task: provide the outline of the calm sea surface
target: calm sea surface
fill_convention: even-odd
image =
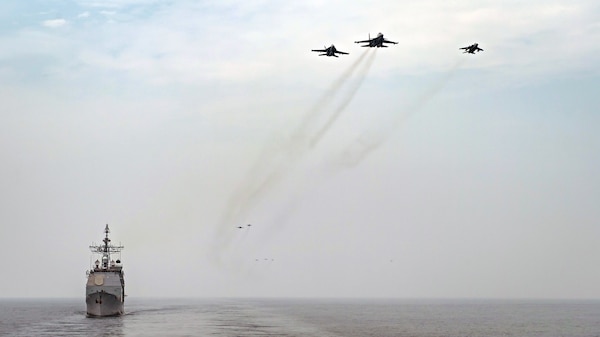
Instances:
[[[342,336],[346,337],[363,336],[459,337],[472,336],[489,336],[600,337],[600,301],[525,301],[473,300],[365,300],[313,299],[221,299],[173,300],[127,299],[125,316],[110,318],[86,318],[85,313],[85,304],[83,300],[28,299],[24,300],[0,299],[0,336],[186,336]]]

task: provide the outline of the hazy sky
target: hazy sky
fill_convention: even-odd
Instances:
[[[129,297],[215,296],[600,298],[600,6],[597,1],[281,1],[11,0],[0,2],[0,211],[1,297],[85,297],[85,272],[90,266],[89,244],[102,240],[104,225],[111,225],[113,242],[121,243]],[[368,49],[352,43],[380,33],[399,44],[383,49]],[[309,50],[331,45],[351,54],[335,58],[321,57]],[[485,50],[477,55],[462,54],[459,48],[477,42]]]

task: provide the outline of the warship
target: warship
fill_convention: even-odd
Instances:
[[[87,311],[87,316],[92,317],[117,316],[124,314],[124,303],[125,295],[124,274],[120,257],[120,253],[124,246],[120,245],[117,246],[110,243],[109,234],[110,231],[107,223],[104,231],[105,237],[102,244],[93,244],[89,246],[92,253],[100,256],[100,260],[96,260],[90,270],[87,271],[86,297]],[[115,262],[112,257],[118,257]]]

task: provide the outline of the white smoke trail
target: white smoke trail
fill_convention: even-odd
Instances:
[[[329,165],[325,165],[325,170],[321,172],[319,177],[314,179],[325,181],[337,174],[343,169],[355,166],[361,162],[371,153],[384,143],[396,129],[400,126],[402,122],[414,114],[417,113],[443,89],[450,81],[465,60],[460,60],[454,64],[444,75],[430,86],[413,104],[409,106],[408,113],[396,115],[393,123],[384,125],[385,130],[377,129],[365,130],[355,141],[350,144],[340,153],[336,156],[331,156],[332,160]],[[294,190],[295,194],[289,194],[285,206],[280,208],[274,215],[277,220],[284,223],[286,219],[291,214],[299,199],[303,198],[316,183],[311,184],[297,183]],[[316,144],[321,139],[318,131],[312,141]],[[343,110],[346,103],[343,102],[338,108]],[[368,63],[363,70],[365,74],[368,72]],[[326,125],[319,131],[328,130],[328,126]],[[330,120],[335,118],[334,114],[330,116]],[[348,97],[353,96],[352,92]],[[370,57],[374,58],[374,54]]]
[[[292,135],[292,140],[298,140],[300,139],[306,141],[309,134],[311,134],[317,119],[322,110],[328,108],[330,103],[343,86],[350,78],[355,71],[363,62],[370,50],[371,49],[364,51],[357,60],[353,63],[336,79],[325,93],[318,99],[316,103],[304,116],[299,126]]]
[[[357,165],[363,161],[367,156],[381,146],[402,123],[413,115],[417,113],[445,87],[454,76],[459,68],[464,63],[465,58],[459,60],[450,68],[448,72],[430,87],[407,109],[406,113],[396,115],[391,124],[380,130],[374,131],[367,130],[362,134],[339,155],[333,166],[352,167]]]
[[[372,53],[359,73],[358,78],[351,87],[348,95],[346,95],[342,101],[330,116],[326,122],[316,133],[310,140],[310,147],[313,148],[329,130],[334,123],[341,114],[352,100],[358,90],[362,84],[375,58],[376,53]]]
[[[322,115],[331,101],[356,70],[363,62],[369,51],[366,51],[337,79],[318,101],[316,105],[305,114],[300,124],[294,131],[288,141],[279,142],[275,148],[271,144],[265,148],[243,181],[234,191],[230,200],[227,204],[223,215],[217,229],[216,246],[212,251],[216,253],[215,260],[218,264],[222,253],[230,246],[232,239],[230,228],[234,224],[243,222],[244,218],[264,200],[275,187],[279,185],[288,172],[297,166],[299,160],[304,157],[311,149],[311,143],[316,144],[321,137],[323,137],[354,96],[365,76],[374,58],[370,58],[368,64],[360,73],[358,84],[354,86],[350,94],[343,99],[341,105],[328,117],[325,126],[319,126],[318,119],[323,117]]]

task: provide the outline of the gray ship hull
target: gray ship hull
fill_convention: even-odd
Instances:
[[[86,293],[87,315],[100,317],[105,316],[114,316],[124,314],[124,284],[123,273],[119,270],[113,271],[96,271],[89,273],[88,280],[86,287]]]
[[[117,296],[103,291],[101,291],[86,295],[87,313],[88,316],[97,317],[116,316],[124,314],[124,302],[120,300]]]

